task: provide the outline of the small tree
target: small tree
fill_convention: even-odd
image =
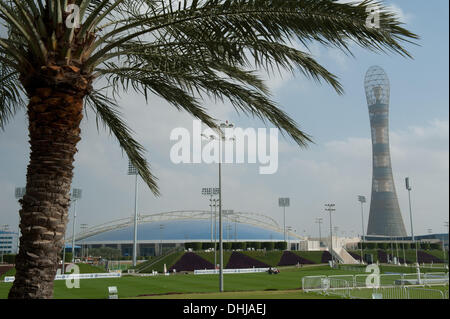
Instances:
[[[442,244],[440,243],[430,243],[430,249],[433,250],[442,250]]]

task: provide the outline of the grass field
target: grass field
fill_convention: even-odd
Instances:
[[[119,298],[130,298],[145,295],[180,293],[215,293],[218,289],[218,275],[178,275],[172,276],[140,277],[125,276],[121,278],[113,279],[92,279],[80,281],[80,289],[68,289],[65,285],[65,281],[55,281],[54,297],[58,299],[96,299],[107,298],[107,286],[118,286]],[[305,267],[300,269],[292,268],[284,268],[279,275],[268,275],[267,273],[245,274],[229,274],[225,275],[225,292],[248,291],[259,291],[264,294],[266,290],[293,290],[301,288],[301,280],[303,276],[309,276],[327,274],[352,274],[353,272],[338,270],[332,270],[326,266],[316,266],[312,267]],[[11,285],[10,283],[0,283],[0,298],[6,298]]]
[[[164,272],[164,265],[166,265],[168,271],[172,265],[173,265],[183,256],[184,252],[176,252],[174,253],[169,255],[159,260],[154,264],[150,266],[147,267],[143,265],[141,266],[143,270],[140,272],[145,273],[152,273],[153,270],[158,272],[160,273]],[[150,264],[152,262],[151,259],[149,262],[145,262]]]
[[[214,265],[215,260],[215,256],[214,252],[195,252],[196,254],[209,262]],[[223,254],[223,259],[225,267],[228,263],[229,260],[232,253],[231,251],[224,251]],[[217,251],[216,258],[217,263],[219,263],[219,251]]]
[[[335,299],[340,297],[334,296],[327,296],[321,295],[314,293],[306,293],[301,290],[280,290],[278,291],[255,291],[214,293],[177,294],[155,296],[151,296],[137,297],[140,299]]]
[[[100,299],[107,298],[107,287],[112,286],[117,286],[119,293],[119,298],[155,298],[178,299],[210,299],[225,298],[248,299],[307,299],[342,298],[338,296],[325,296],[315,293],[304,293],[301,289],[302,280],[303,276],[327,275],[353,275],[361,272],[341,269],[331,269],[327,266],[321,265],[313,265],[300,268],[290,267],[281,269],[281,273],[277,275],[269,275],[265,273],[239,274],[226,274],[224,278],[225,293],[221,294],[217,293],[218,289],[218,275],[204,275],[182,274],[166,276],[145,277],[125,276],[121,278],[105,279],[96,279],[80,280],[80,289],[68,289],[65,285],[65,281],[55,281],[54,298],[59,299]],[[381,266],[382,273],[391,272],[409,272],[410,268],[394,266]],[[0,299],[5,299],[12,284],[0,282]],[[362,290],[356,292],[365,297],[371,297],[372,290]],[[84,271],[92,270],[84,267]]]

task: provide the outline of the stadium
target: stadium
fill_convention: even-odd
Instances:
[[[215,228],[210,211],[173,211],[146,215],[142,215],[138,218],[137,241],[137,256],[156,256],[169,249],[182,246],[189,242],[213,242],[215,236],[218,240],[219,225],[217,217]],[[224,211],[223,226],[223,242],[284,242],[283,228],[273,218],[257,213],[234,212]],[[120,249],[123,256],[131,256],[133,248],[134,228],[134,220],[130,218],[116,220],[87,229],[80,233],[75,235],[76,246],[83,246],[87,248],[95,248],[106,247]],[[286,238],[290,250],[312,250],[315,244],[318,249],[318,242],[309,241],[292,231],[287,231]],[[73,238],[68,238],[66,242],[71,243]]]

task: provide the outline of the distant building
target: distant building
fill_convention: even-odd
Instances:
[[[365,78],[365,87],[370,118],[372,141],[373,165],[372,190],[368,228],[367,235],[390,236],[403,237],[407,236],[399,205],[393,178],[391,163],[389,139],[389,112],[390,84],[387,76],[383,69],[377,66],[373,66],[368,71]]]
[[[0,255],[9,254],[15,254],[18,252],[18,248],[17,244],[18,240],[18,234],[13,232],[4,231],[0,231]]]

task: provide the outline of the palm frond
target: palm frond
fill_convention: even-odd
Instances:
[[[5,126],[14,116],[19,109],[26,107],[22,97],[23,93],[22,88],[19,81],[19,73],[4,63],[0,63],[0,129],[4,130]],[[0,62],[2,62],[2,56],[0,53]]]
[[[121,147],[128,157],[131,162],[138,171],[139,174],[150,189],[156,196],[159,196],[159,190],[157,184],[157,178],[151,173],[149,165],[144,156],[145,149],[132,136],[132,131],[127,126],[122,118],[117,105],[104,95],[98,92],[93,92],[86,97],[86,105],[92,109],[96,115],[97,127],[100,122],[115,136]]]

